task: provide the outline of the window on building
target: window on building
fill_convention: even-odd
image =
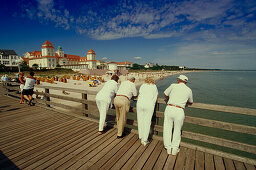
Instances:
[[[4,56],[1,58],[5,59],[9,59],[9,56]]]
[[[3,61],[4,66],[5,65],[9,65],[11,63],[8,61]]]

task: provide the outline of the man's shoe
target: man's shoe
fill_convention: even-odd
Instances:
[[[141,143],[144,147],[145,146],[150,142],[146,141],[148,142],[141,141]]]
[[[105,132],[103,131],[98,131],[98,134],[101,135]]]
[[[179,148],[172,148],[172,150],[171,154],[173,155],[177,155],[180,150]]]
[[[117,139],[119,139],[123,138],[123,136],[117,136]]]

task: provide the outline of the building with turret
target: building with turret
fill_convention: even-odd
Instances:
[[[52,43],[47,40],[42,44],[41,51],[39,51],[27,52],[22,59],[26,61],[28,63],[29,67],[43,68],[47,68],[51,69],[55,68],[59,66],[63,68],[80,69],[95,69],[97,68],[96,63],[96,53],[91,49],[87,52],[87,56],[85,57],[81,57],[77,55],[75,55],[65,54],[62,48],[63,47],[58,46],[58,48],[56,52],[55,53],[55,48]]]
[[[105,62],[100,60],[98,62],[96,59],[96,55],[95,51],[91,49],[87,52],[85,57],[81,57],[77,55],[65,54],[61,46],[58,46],[57,51],[55,51],[55,48],[52,43],[47,40],[42,44],[41,51],[26,52],[23,58],[22,56],[22,59],[28,63],[29,67],[42,68],[52,69],[57,67],[73,69],[110,69],[108,68],[114,69],[112,68],[113,63],[108,63]],[[124,70],[128,66],[132,65],[132,63],[130,62],[121,62],[119,63],[121,64],[116,63],[118,67],[120,65],[120,70]],[[112,65],[108,67],[108,64]]]

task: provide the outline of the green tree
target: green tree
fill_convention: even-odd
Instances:
[[[134,70],[140,70],[144,68],[145,67],[136,63],[135,63],[132,65],[134,66],[129,69]]]
[[[0,64],[0,70],[1,72],[6,70],[6,66],[4,64]]]
[[[20,65],[21,71],[28,71],[29,69],[28,65],[27,65],[26,61],[23,61]]]

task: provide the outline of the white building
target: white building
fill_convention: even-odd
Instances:
[[[133,67],[133,66],[132,62],[126,61],[124,62],[118,62],[117,64],[118,70],[127,70],[127,68],[132,67]]]
[[[121,62],[117,63],[115,62],[111,63],[111,62],[107,63],[103,61],[97,61],[96,59],[96,55],[95,51],[91,49],[87,52],[85,57],[81,57],[77,55],[64,54],[63,48],[59,46],[56,52],[54,47],[52,43],[47,40],[42,44],[41,51],[39,51],[27,52],[22,59],[28,63],[29,67],[50,68],[50,69],[55,68],[59,65],[61,68],[78,69],[76,70],[83,69],[100,69],[121,70],[126,70],[127,67],[132,67],[132,63],[130,62]]]
[[[62,48],[62,47],[59,46],[56,52],[54,47],[52,43],[47,40],[47,41],[42,44],[41,51],[39,51],[27,52],[22,59],[28,63],[29,67],[50,68],[50,69],[55,68],[59,65],[63,68],[78,69],[97,69],[96,60],[96,54],[91,48],[87,53],[87,57],[82,57],[75,55],[65,54]]]
[[[18,67],[18,64],[16,62],[17,58],[18,60],[19,58],[16,52],[13,50],[0,49],[0,64],[2,64],[6,66],[7,67]]]
[[[150,68],[154,66],[154,64],[152,63],[148,63],[143,67],[146,68]]]
[[[96,60],[96,54],[91,48],[87,53],[87,61],[86,61],[88,65],[88,68],[91,69],[97,69]]]
[[[115,62],[109,62],[107,63],[108,67],[108,71],[109,70],[113,71],[118,70],[117,63]]]

